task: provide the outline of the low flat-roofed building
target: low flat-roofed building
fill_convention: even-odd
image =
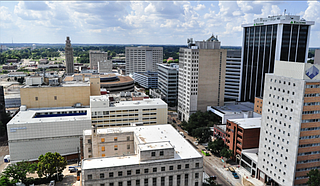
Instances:
[[[58,152],[63,156],[67,156],[67,159],[73,159],[78,157],[78,147],[80,147],[80,143],[79,139],[82,135],[84,130],[91,128],[91,115],[90,108],[61,108],[39,109],[31,109],[25,110],[25,106],[22,106],[18,114],[17,114],[7,123],[8,142],[11,161],[29,160],[30,161],[37,160],[40,155],[49,152]]]
[[[167,104],[163,100],[159,99],[145,99],[137,101],[118,101],[110,100],[111,97],[108,95],[103,95],[99,96],[90,96],[90,104],[92,115],[92,126],[103,127],[130,126],[131,126],[135,123],[146,125],[163,124],[167,123]]]
[[[243,149],[259,148],[260,129],[261,127],[261,117],[259,118],[252,118],[236,119],[232,119],[227,121],[226,138],[226,144],[229,148],[229,149],[233,151],[233,154],[236,159],[236,160],[239,164],[241,157],[241,153]]]
[[[90,151],[92,158],[83,158],[81,166],[82,185],[90,185],[95,186],[108,185],[113,185],[117,186],[122,185],[126,186],[133,185],[184,185],[201,186],[203,174],[203,157],[195,150],[193,146],[180,135],[171,125],[165,124],[166,125],[147,126],[127,127],[108,129],[97,129],[85,130],[83,133],[83,140],[85,157]]]
[[[135,72],[134,75],[134,82],[139,84],[141,86],[148,89],[151,88],[158,88],[158,72],[153,72],[147,71],[149,72]]]
[[[252,177],[256,177],[257,173],[257,169],[258,155],[258,148],[254,148],[250,149],[246,149],[242,150],[241,157],[241,161],[240,165],[246,169],[251,175]]]
[[[224,106],[209,106],[207,107],[207,111],[211,111],[212,112],[221,118],[221,122],[222,124],[226,124],[227,120],[230,119],[250,118],[261,117],[261,115],[253,112],[254,110],[254,104],[250,102],[225,102]]]

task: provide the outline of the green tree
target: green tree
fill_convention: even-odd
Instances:
[[[179,63],[179,59],[175,59],[174,62],[175,63]]]
[[[26,161],[21,161],[23,162],[19,162],[8,165],[6,169],[3,171],[3,175],[8,178],[12,178],[12,183],[22,182],[22,183],[26,184],[28,179],[27,179],[26,175],[29,173],[34,173],[36,169],[36,165],[35,163],[31,163]]]
[[[212,153],[220,153],[222,149],[224,149],[226,146],[224,142],[221,138],[217,138],[217,139],[213,141],[208,143],[208,147]]]
[[[224,157],[228,159],[231,158],[232,154],[233,155],[231,150],[227,148],[223,148],[220,153],[220,156]]]
[[[320,184],[320,171],[317,169],[311,169],[313,170],[309,171],[309,173],[307,173],[308,178],[309,176],[309,180],[307,182],[308,185],[311,186],[319,186]]]
[[[55,153],[48,152],[44,155],[40,155],[38,159],[37,169],[37,173],[40,178],[43,176],[46,176],[51,177],[56,173],[62,173],[62,171],[66,168],[67,162],[64,157],[62,157],[59,153],[55,152]]]
[[[167,59],[163,59],[163,63],[166,63],[167,61]]]
[[[3,186],[13,186],[13,182],[12,184],[10,180],[9,179],[9,178],[4,175],[0,175],[0,185]]]
[[[209,141],[211,134],[212,133],[209,127],[199,127],[201,128],[194,129],[192,135],[192,136],[196,137],[199,141],[200,143],[204,143]]]

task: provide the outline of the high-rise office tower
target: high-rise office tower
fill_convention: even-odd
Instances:
[[[181,120],[188,121],[191,114],[195,113],[198,109],[204,112],[207,110],[207,106],[220,106],[224,104],[225,68],[226,70],[226,57],[227,49],[220,49],[220,42],[216,37],[212,36],[207,41],[196,41],[195,44],[190,40],[188,40],[188,48],[180,48],[179,55],[179,68],[178,91],[178,113]]]
[[[243,29],[242,57],[241,76],[239,101],[249,101],[254,102],[254,97],[263,97],[264,81],[265,73],[272,73],[274,70],[274,64],[275,60],[280,60],[294,62],[299,62],[303,63],[306,62],[308,51],[309,38],[310,32],[310,26],[314,25],[314,21],[307,21],[299,16],[284,14],[286,15],[270,16],[267,18],[259,18],[254,20],[254,23],[242,25]]]
[[[108,54],[107,52],[103,52],[98,50],[90,50],[89,52],[90,68],[90,69],[94,70],[98,70],[99,65],[99,61],[101,63],[106,63],[108,67],[108,70],[106,71],[110,71],[107,73],[111,73],[112,71],[112,64],[111,59],[109,62],[108,59]]]
[[[271,182],[275,182],[280,185],[290,186],[297,185],[305,185],[308,180],[307,173],[311,170],[320,168],[320,111],[320,74],[319,76],[320,65],[315,65],[307,63],[296,63],[280,61],[275,61],[274,74],[266,74],[262,113],[260,137],[258,157],[258,178],[264,181]]]
[[[228,48],[226,62],[226,67],[225,86],[225,93],[224,97],[226,101],[234,101],[238,100],[239,94],[240,79],[241,71],[241,50],[229,50]]]
[[[65,52],[66,68],[66,72],[68,75],[72,75],[74,72],[74,68],[73,53],[73,49],[71,45],[71,41],[69,37],[67,37],[65,48]]]
[[[149,71],[156,72],[157,70],[157,64],[162,63],[163,63],[163,48],[161,47],[137,46],[139,47],[125,47],[126,65],[126,73],[127,75],[132,74],[132,75],[136,72],[144,72]]]

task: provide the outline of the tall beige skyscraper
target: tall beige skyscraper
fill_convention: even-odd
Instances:
[[[222,106],[224,103],[224,93],[227,49],[220,49],[220,41],[212,35],[209,39],[202,41],[196,41],[193,44],[192,39],[188,41],[188,48],[181,48],[179,52],[179,68],[178,91],[178,113],[181,120],[188,121],[191,114],[195,113],[197,110],[206,111],[208,106]]]
[[[69,37],[67,37],[65,48],[65,54],[66,68],[66,72],[68,75],[72,75],[74,73],[74,69],[73,54],[73,49],[71,45],[71,41]]]

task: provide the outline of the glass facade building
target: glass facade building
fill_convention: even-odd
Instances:
[[[243,29],[242,61],[241,68],[240,88],[239,101],[247,101],[254,102],[255,97],[263,97],[264,81],[265,73],[273,73],[275,60],[278,60],[294,62],[306,62],[308,50],[308,43],[310,26],[315,23],[312,21],[306,21],[298,16],[288,15],[282,15],[280,16],[271,16],[267,18],[261,18],[255,19],[253,24],[242,25]]]

